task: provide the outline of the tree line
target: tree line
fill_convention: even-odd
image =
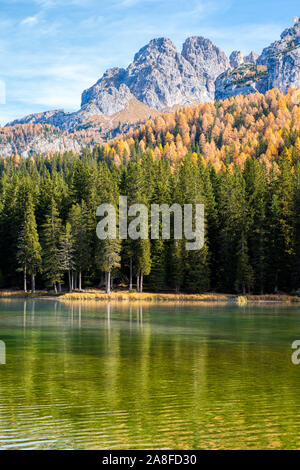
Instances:
[[[62,155],[38,156],[17,161],[14,157],[0,161],[0,287],[5,288],[21,287],[25,290],[38,288],[80,290],[93,286],[106,287],[107,292],[118,285],[141,291],[145,288],[155,291],[168,291],[201,293],[210,290],[223,292],[252,293],[291,292],[300,288],[300,154],[291,151],[300,135],[291,127],[283,132],[284,143],[279,155],[266,163],[264,159],[248,156],[243,165],[231,162],[218,169],[199,152],[191,151],[175,164],[164,158],[156,160],[151,152],[137,153],[129,162],[117,165],[105,156],[105,150],[102,146],[86,149],[79,155],[70,152]],[[205,244],[199,251],[185,251],[185,240],[117,240],[99,240],[96,235],[97,218],[96,209],[101,203],[112,203],[117,208],[120,195],[127,195],[129,205],[134,203],[153,204],[205,204]]]

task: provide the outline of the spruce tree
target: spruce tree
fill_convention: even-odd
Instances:
[[[60,291],[61,289],[62,275],[62,271],[60,253],[60,246],[59,244],[62,231],[62,225],[54,199],[52,199],[50,208],[46,217],[46,220],[43,226],[43,270],[46,282],[49,287],[52,286],[57,294],[57,284]]]
[[[69,291],[72,292],[73,288],[72,283],[71,274],[74,268],[75,261],[74,260],[74,240],[72,235],[72,231],[71,224],[67,221],[65,228],[61,234],[59,252],[61,270],[67,273],[68,279]]]
[[[105,280],[106,292],[108,295],[111,291],[111,276],[112,270],[117,268],[120,266],[121,256],[120,258],[121,245],[120,240],[116,239],[115,240],[107,239],[105,240],[100,240],[98,241],[96,257],[96,263],[99,270],[105,273]]]
[[[17,259],[20,267],[19,269],[23,271],[24,279],[24,292],[27,292],[27,274],[31,275],[31,289],[34,294],[35,290],[35,276],[41,269],[42,258],[41,257],[41,247],[39,241],[39,236],[37,230],[37,226],[34,213],[34,207],[30,196],[26,206],[24,221],[23,225],[22,225],[18,240],[17,253]]]
[[[143,293],[143,280],[144,276],[148,276],[151,271],[151,250],[150,243],[149,239],[138,239],[137,242],[136,263],[137,267],[137,277],[138,281],[137,284],[139,287],[138,291]]]
[[[73,241],[74,259],[74,267],[78,275],[78,288],[80,292],[82,289],[82,273],[87,270],[90,264],[91,260],[91,230],[89,224],[89,213],[87,209],[86,205],[83,201],[81,205],[79,204],[72,206],[69,216],[71,227]]]

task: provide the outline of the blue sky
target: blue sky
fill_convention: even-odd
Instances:
[[[283,29],[292,25],[293,16],[300,16],[299,0],[280,1],[276,0],[213,0],[191,0],[187,1],[171,0],[0,0],[0,49],[1,67],[0,78],[6,85],[6,104],[0,104],[0,124],[2,125],[11,120],[32,113],[49,109],[64,108],[70,112],[79,108],[81,92],[96,82],[107,68],[113,66],[127,66],[132,60],[135,53],[152,38],[164,36],[169,37],[180,51],[182,43],[188,36],[197,35],[208,37],[228,54],[235,49],[240,49],[246,53],[253,49],[259,52],[266,46],[278,38]]]

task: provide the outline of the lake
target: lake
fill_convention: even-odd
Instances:
[[[294,449],[300,447],[300,366],[291,364],[292,342],[300,338],[300,307],[269,304],[257,306],[176,304],[141,305],[137,303],[64,303],[52,300],[21,301],[1,300],[0,305],[0,339],[6,344],[6,365],[0,365],[0,449],[272,449]]]

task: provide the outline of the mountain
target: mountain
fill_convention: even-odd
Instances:
[[[255,64],[259,56],[258,54],[253,51],[248,55],[246,56],[241,52],[243,51],[233,51],[230,56],[229,58],[230,66],[234,69],[238,68],[239,67],[244,64]]]
[[[260,56],[253,52],[246,56],[240,51],[233,51],[228,60],[226,54],[208,39],[196,36],[186,39],[180,53],[170,39],[164,38],[153,39],[136,53],[132,62],[126,69],[117,67],[108,69],[96,83],[82,93],[81,108],[72,114],[60,109],[30,115],[7,124],[5,137],[0,142],[0,153],[5,156],[13,149],[26,155],[36,151],[55,152],[68,146],[73,149],[104,142],[121,135],[163,112],[169,112],[183,106],[188,106],[211,101],[215,99],[222,100],[233,96],[258,92],[263,93],[275,87],[284,92],[291,86],[300,87],[300,20],[294,17],[294,25],[283,32],[280,39],[264,49]],[[30,134],[30,138],[24,140],[19,126],[14,133],[15,126],[39,125],[47,126],[45,133],[39,126],[34,132],[34,140],[26,127],[23,135]],[[47,146],[44,142],[47,135]]]
[[[7,125],[35,123],[54,125],[63,130],[73,130],[81,128],[82,124],[89,122],[92,127],[97,117],[101,117],[103,128],[111,121],[111,117],[126,109],[134,102],[141,108],[142,104],[144,111],[143,116],[138,116],[145,120],[151,116],[155,115],[155,111],[171,110],[176,106],[183,106],[214,100],[214,84],[216,77],[230,67],[229,62],[225,54],[209,40],[201,37],[192,37],[187,39],[183,45],[182,53],[179,53],[170,39],[164,38],[153,39],[136,54],[132,63],[125,69],[115,67],[107,70],[97,83],[82,93],[81,109],[74,113],[67,113],[62,110],[49,111],[32,115],[13,121]],[[134,124],[139,120],[135,119]]]
[[[274,42],[268,47],[264,49],[261,55],[257,57],[252,53],[245,59],[240,51],[236,51],[230,55],[230,59],[231,69],[226,71],[218,77],[215,84],[216,88],[215,98],[220,100],[241,94],[248,94],[258,91],[264,94],[268,89],[277,88],[281,91],[286,92],[291,85],[295,88],[300,87],[300,23],[299,18],[294,17],[294,26],[285,30],[281,35],[280,40]]]

